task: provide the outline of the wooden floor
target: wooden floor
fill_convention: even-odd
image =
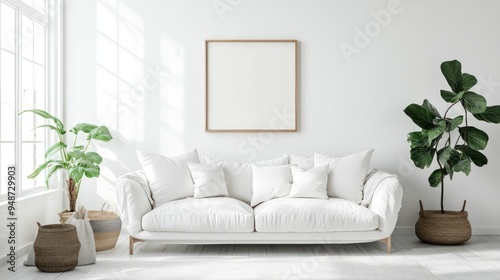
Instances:
[[[32,267],[18,266],[14,273],[7,270],[7,266],[0,266],[0,279],[140,279],[319,279],[500,279],[500,236],[475,236],[466,244],[459,246],[438,246],[421,243],[414,235],[393,235],[393,253],[389,255],[384,250],[386,245],[378,243],[343,245],[171,245],[156,243],[136,243],[134,256],[128,256],[128,237],[122,233],[116,248],[97,253],[97,264],[77,267],[74,271],[63,273],[43,273]],[[25,260],[26,255],[17,260],[19,265]]]

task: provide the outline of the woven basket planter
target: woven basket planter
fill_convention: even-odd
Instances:
[[[100,251],[107,250],[114,248],[117,242],[121,229],[122,224],[120,219],[118,215],[113,212],[105,211],[95,211],[89,210],[88,213],[89,221],[93,231],[96,249],[96,251]],[[58,213],[61,223],[65,223],[73,214],[75,212],[70,212],[65,210],[65,211]]]
[[[81,244],[80,244],[75,226],[67,224],[53,224],[41,226],[38,222],[39,229],[34,243],[35,261],[35,266],[40,270],[44,272],[64,272],[74,269],[78,263],[78,256]]]
[[[120,219],[118,215],[112,212],[106,211],[88,211],[89,219],[90,224],[94,233],[94,238],[96,247],[96,251],[100,251],[107,250],[114,248],[117,242],[121,229],[122,224]]]
[[[464,205],[461,211],[445,211],[443,215],[440,210],[424,210],[422,203],[420,200],[420,207],[419,218],[415,226],[415,232],[418,238],[424,242],[433,244],[446,245],[456,245],[461,244],[467,241],[471,238],[471,232],[472,234],[471,226],[467,218],[468,214],[465,208],[466,204],[464,200]]]

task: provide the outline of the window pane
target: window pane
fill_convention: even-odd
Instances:
[[[1,153],[0,162],[0,181],[1,179],[0,186],[0,195],[3,195],[7,193],[7,180],[8,172],[7,168],[9,165],[13,165],[15,161],[15,156],[14,154],[15,150],[14,143],[0,143],[0,155]],[[17,173],[19,169],[17,166],[16,169],[16,173]]]
[[[28,17],[23,15],[22,20],[21,32],[22,42],[22,53],[23,57],[32,60],[33,58],[34,33],[34,29],[33,20],[29,19]]]
[[[21,110],[35,109],[35,99],[33,85],[33,63],[23,58],[22,67],[22,84],[20,100],[21,104]],[[21,115],[22,127],[22,140],[27,141],[34,140],[35,115],[26,113],[26,114]]]
[[[30,6],[30,7],[34,7],[34,0],[23,0],[21,1],[23,2]],[[36,1],[38,0],[35,0]]]
[[[0,83],[1,87],[0,94],[0,141],[15,141],[15,120],[16,116],[15,109],[15,60],[14,55],[9,52],[2,50],[0,54],[0,61],[1,65],[0,70]]]
[[[10,51],[15,52],[15,10],[9,6],[1,2],[1,14],[0,19],[1,47]]]
[[[45,67],[43,66],[38,65],[34,65],[34,79],[35,101],[35,108],[45,110],[45,78],[46,80],[45,71]]]
[[[38,11],[44,14],[46,13],[46,0],[34,0],[34,8]]]
[[[45,63],[45,28],[41,25],[37,23],[34,23],[34,61],[37,63],[44,65]]]
[[[35,65],[34,68],[35,72],[34,73],[34,86],[35,90],[34,95],[34,104],[33,108],[41,109],[46,110],[45,79],[45,66]],[[34,131],[32,131],[33,135],[33,139],[39,141],[45,141],[45,134],[47,130],[43,128],[39,128]],[[45,124],[45,119],[37,116],[33,121],[33,127],[36,127]]]

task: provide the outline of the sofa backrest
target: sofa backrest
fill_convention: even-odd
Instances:
[[[229,197],[235,198],[244,202],[250,204],[252,197],[252,173],[251,164],[262,166],[275,166],[288,164],[289,158],[288,154],[280,157],[273,159],[249,163],[250,162],[240,162],[216,159],[205,155],[206,164],[222,165],[228,190]]]

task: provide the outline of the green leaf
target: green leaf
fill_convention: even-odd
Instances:
[[[474,114],[480,113],[484,113],[486,109],[487,106],[486,99],[482,96],[476,93],[469,91],[468,91],[464,93],[462,98],[463,104],[466,110]]]
[[[84,148],[84,146],[82,145],[77,145],[79,146],[75,146],[74,145],[73,150],[83,150]]]
[[[422,132],[419,131],[408,133],[407,140],[410,144],[411,149],[412,148],[419,147],[429,147],[430,145],[429,146],[427,131]]]
[[[62,142],[58,142],[52,146],[48,148],[45,154],[45,158],[46,158],[55,153],[61,150],[62,149],[66,148],[68,146],[64,143]]]
[[[500,123],[500,108],[499,104],[494,106],[486,107],[486,109],[483,113],[473,114],[476,119],[487,122],[496,124]]]
[[[434,126],[432,129],[428,130],[428,142],[431,143],[432,141],[433,140],[441,136],[444,132],[446,128],[446,122],[443,120],[441,120],[438,125]]]
[[[87,138],[88,140],[93,139],[102,141],[107,142],[111,140],[112,139],[112,135],[111,134],[106,126],[100,126],[91,130]]]
[[[52,126],[48,125],[46,126],[48,127],[55,130],[55,131],[63,136],[66,132],[62,123],[58,118],[53,116],[47,112],[43,110],[36,109],[33,109],[29,110],[25,110],[18,114],[18,115],[28,112],[34,113],[35,114],[46,119],[52,119],[56,126]],[[45,125],[41,126],[38,127],[45,127]]]
[[[405,114],[412,119],[412,121],[420,127],[424,129],[431,129],[435,126],[433,122],[434,117],[435,117],[433,113],[424,107],[417,104],[409,104],[404,110]]]
[[[441,117],[441,116],[437,109],[426,99],[423,102],[422,107],[428,110],[433,113],[435,117]]]
[[[454,148],[461,151],[466,155],[467,155],[472,162],[477,166],[480,167],[485,165],[489,162],[486,156],[480,152],[476,150],[470,148],[469,146],[465,145],[458,145]]]
[[[466,174],[468,176],[471,171],[471,165],[469,160],[467,159],[463,159],[453,166],[453,171],[458,172],[462,172]]]
[[[35,129],[42,128],[46,127],[51,129],[57,132],[59,132],[59,131],[55,126],[51,125],[41,125],[34,128]]]
[[[32,179],[39,175],[49,164],[55,161],[56,160],[50,160],[40,165],[34,172],[27,176],[27,178]]]
[[[85,154],[80,150],[75,150],[75,149],[69,152],[68,153],[68,159],[79,160],[77,159],[85,158]]]
[[[473,86],[477,84],[477,80],[474,76],[467,73],[463,73],[462,76],[462,83],[463,91],[467,91],[471,89]]]
[[[77,166],[69,170],[69,177],[74,179],[74,180],[78,182],[79,181],[82,179],[85,171],[85,168],[80,166]]]
[[[471,149],[476,150],[476,151],[485,149],[487,145],[489,138],[487,134],[483,131],[472,126],[467,126],[469,127],[460,127],[459,129],[460,135],[468,145]]]
[[[56,126],[63,136],[66,132],[64,129],[64,126],[62,122],[61,123],[60,119],[54,116],[53,115],[52,119],[56,125]]]
[[[449,132],[454,130],[461,124],[462,124],[464,117],[462,116],[458,116],[451,120],[452,121],[447,120],[446,130],[444,131]]]
[[[423,169],[429,167],[432,163],[435,151],[435,149],[423,147],[415,147],[410,150],[410,157],[414,163],[416,167]]]
[[[46,178],[46,185],[48,188],[48,181],[51,176],[57,171],[64,168],[63,167],[61,164],[57,164],[52,166],[50,167],[52,168],[50,168]]]
[[[444,90],[441,90],[441,96],[446,102],[450,103],[454,103],[457,101],[462,97],[465,92],[463,91],[460,92],[456,94],[452,92]]]
[[[25,110],[19,113],[19,115],[24,114],[22,113],[30,112],[42,117],[46,119],[52,119],[53,116],[47,112],[43,110],[36,109],[33,109],[29,110]]]
[[[80,123],[76,125],[69,131],[71,132],[75,134],[76,134],[81,131],[85,133],[88,133],[97,127],[96,125],[85,123]]]
[[[458,93],[463,90],[462,83],[461,63],[456,60],[452,60],[454,61],[446,61],[441,64],[441,71],[447,81],[453,92]]]
[[[439,185],[443,177],[444,170],[438,169],[432,172],[428,179],[428,181],[431,187],[435,187]]]
[[[100,173],[100,170],[95,168],[85,168],[85,176],[89,178],[95,178],[99,177]]]
[[[439,151],[438,152],[438,158],[439,162],[443,165],[447,163],[450,158],[452,154],[452,150],[450,146],[447,146],[445,147]]]
[[[94,152],[90,152],[86,153],[86,158],[90,160],[93,163],[99,164],[101,163],[103,159],[98,153]]]

